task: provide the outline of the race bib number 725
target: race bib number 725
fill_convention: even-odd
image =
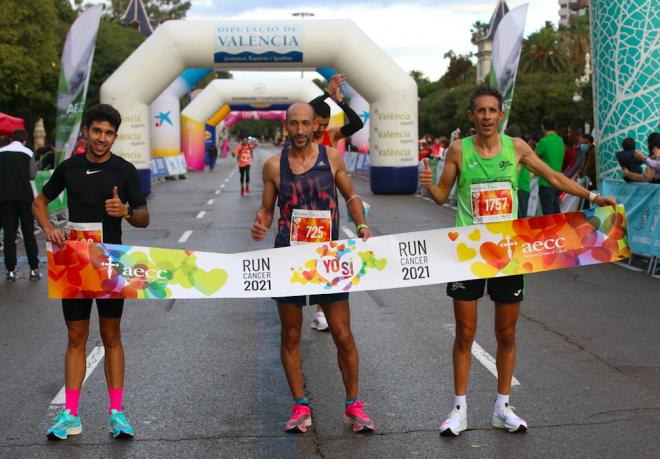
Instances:
[[[292,213],[291,222],[291,226],[290,245],[296,245],[310,243],[327,242],[331,240],[332,220],[331,211],[327,210],[312,210],[294,209]]]

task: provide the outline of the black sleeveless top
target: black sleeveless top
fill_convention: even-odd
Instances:
[[[312,168],[301,174],[293,174],[290,168],[288,158],[289,145],[287,143],[281,153],[280,164],[280,181],[277,199],[280,212],[280,217],[278,221],[278,231],[275,241],[275,247],[290,246],[290,228],[293,209],[316,210],[330,210],[332,219],[331,239],[339,240],[339,217],[335,184],[325,145],[319,145],[319,153],[316,161]]]

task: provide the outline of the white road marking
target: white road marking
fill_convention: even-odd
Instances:
[[[484,349],[475,341],[473,341],[472,348],[472,353],[475,358],[490,372],[497,378],[498,374],[496,366],[496,360]],[[443,327],[447,330],[455,337],[455,324],[444,324]],[[520,382],[513,375],[511,385],[514,386],[519,386]]]
[[[214,194],[217,196],[218,195],[222,192],[221,191],[219,188],[218,190],[216,190]]]
[[[355,239],[356,238],[356,234],[346,227],[345,226],[341,226],[342,231],[351,239]]]
[[[221,184],[220,187],[222,190],[225,186],[225,184]]]
[[[181,243],[185,243],[193,232],[192,230],[186,230],[179,239],[178,242]]]
[[[206,212],[207,211],[201,211],[197,214],[196,218],[199,219],[203,218],[205,216]]]
[[[227,183],[229,180],[229,178],[228,178],[224,180],[224,183]]]
[[[207,205],[213,205],[215,200],[214,199],[210,199],[207,201]]]
[[[83,382],[83,386],[91,374],[104,357],[105,353],[105,350],[103,346],[95,346],[87,357],[86,360],[86,373]],[[52,400],[49,407],[49,415],[54,414],[59,410],[61,406],[65,405],[65,386],[63,386]]]

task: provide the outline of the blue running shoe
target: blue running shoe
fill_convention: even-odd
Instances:
[[[63,440],[67,439],[68,435],[79,435],[82,431],[82,427],[80,417],[71,415],[70,410],[66,409],[53,418],[54,424],[48,429],[47,434],[48,439],[55,440]]]
[[[110,427],[111,432],[114,438],[131,438],[135,435],[133,429],[127,420],[123,412],[113,409],[110,414],[108,420]]]

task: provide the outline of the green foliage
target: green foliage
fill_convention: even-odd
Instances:
[[[531,35],[524,41],[521,56],[521,62],[516,81],[509,123],[519,125],[524,133],[536,133],[540,131],[540,119],[549,114],[555,117],[560,128],[574,127],[581,128],[587,123],[593,126],[593,104],[591,83],[578,90],[574,80],[584,72],[585,57],[590,45],[590,37],[588,17],[573,17],[570,26],[557,29],[550,23]],[[414,70],[411,74],[418,84],[419,104],[419,134],[429,133],[435,136],[447,136],[458,127],[464,133],[470,126],[467,116],[469,94],[476,84],[476,67],[472,64],[471,55],[456,55],[452,50],[443,56],[451,61],[444,75],[437,82],[431,82],[420,72]],[[471,32],[476,34],[481,28],[481,24],[475,23]],[[577,103],[572,100],[577,91],[583,99]]]
[[[281,128],[281,124],[279,121],[269,120],[241,120],[236,123],[229,132],[231,137],[240,139],[249,136],[256,137],[260,140],[263,135],[267,139],[274,138],[276,132]]]
[[[529,35],[524,41],[521,53],[520,68],[523,72],[533,73],[560,74],[568,69],[568,63],[565,50],[561,45],[559,36],[551,22],[546,22],[545,26],[540,30]]]
[[[470,92],[474,87],[473,83],[468,83],[450,88],[442,87],[421,100],[419,110],[419,133],[429,133],[434,136],[447,136],[459,126],[464,133],[469,127],[470,123],[467,117],[468,103],[468,97]]]
[[[456,55],[451,49],[449,52],[445,53],[444,58],[449,58],[450,62],[447,70],[440,80],[445,87],[450,88],[459,85],[474,82],[476,78],[476,67],[471,60],[471,54]]]
[[[471,41],[474,45],[481,40],[484,35],[488,32],[490,25],[489,23],[485,23],[481,21],[476,21],[472,26],[470,30],[471,36]]]
[[[590,45],[590,32],[589,17],[585,15],[581,16],[570,16],[570,21],[568,26],[560,26],[557,33],[559,41],[575,74],[582,74],[584,70],[586,54],[591,52]]]
[[[103,83],[133,52],[142,42],[144,38],[139,32],[133,29],[124,27],[105,18],[102,18],[99,29],[88,90],[86,106],[90,106],[99,102],[100,98],[100,88]]]
[[[228,71],[220,70],[216,70],[209,73],[206,77],[199,81],[196,87],[200,89],[205,88],[208,84],[217,79],[232,79],[233,75]]]
[[[173,0],[143,0],[143,3],[154,28],[159,24],[167,20],[184,18],[191,5],[191,1]],[[130,0],[111,0],[109,11],[110,16],[114,21],[119,22],[127,9]]]
[[[35,120],[35,116],[45,116],[52,126],[59,68],[60,52],[67,28],[63,23],[74,14],[70,5],[66,0],[3,0],[0,10],[0,67],[0,111],[25,118],[30,130]]]
[[[543,116],[548,114],[555,117],[558,127],[582,127],[585,122],[593,126],[593,120],[591,85],[587,85],[581,92],[583,100],[576,104],[572,99],[576,89],[571,74],[550,75],[540,74],[519,74],[516,84],[509,123],[520,126],[523,132],[540,132],[540,121]]]
[[[441,87],[440,81],[432,82],[421,71],[413,70],[410,72],[410,76],[414,79],[417,84],[418,88],[418,94],[420,99],[423,98],[432,93]]]

